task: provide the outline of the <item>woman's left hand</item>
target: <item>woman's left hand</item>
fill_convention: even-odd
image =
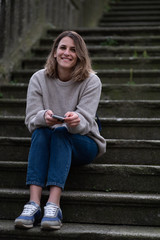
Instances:
[[[65,115],[65,122],[71,127],[77,127],[75,126],[79,125],[80,121],[80,119],[77,113],[73,112],[67,112]]]

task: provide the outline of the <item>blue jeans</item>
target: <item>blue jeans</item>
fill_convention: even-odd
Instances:
[[[78,134],[73,134],[69,133],[66,127],[60,127],[52,129],[46,127],[42,128],[39,128],[34,131],[32,135],[31,145],[28,160],[27,178],[26,185],[37,185],[42,187],[47,186],[57,186],[63,189],[68,176],[71,164],[76,165],[82,165],[91,163],[98,154],[98,147],[94,140],[87,136]]]

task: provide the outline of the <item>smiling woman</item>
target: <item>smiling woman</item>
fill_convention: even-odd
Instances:
[[[45,229],[60,229],[62,222],[62,212],[60,208],[60,201],[61,193],[64,188],[70,169],[71,165],[82,165],[91,163],[97,157],[101,156],[106,151],[106,144],[104,139],[100,134],[95,118],[101,93],[101,82],[92,69],[86,46],[84,41],[78,33],[71,31],[65,31],[57,37],[54,43],[50,54],[45,65],[45,69],[41,69],[32,76],[29,83],[27,97],[26,115],[25,122],[29,130],[32,134],[32,138],[28,161],[27,178],[26,184],[30,186],[30,200],[24,207],[22,214],[15,220],[16,227],[31,228],[37,222],[41,222],[41,227]],[[44,216],[41,221],[41,211],[40,204],[42,189],[45,185],[50,189],[48,201],[44,209]],[[63,121],[58,120],[57,116],[53,118],[53,114],[63,117]]]

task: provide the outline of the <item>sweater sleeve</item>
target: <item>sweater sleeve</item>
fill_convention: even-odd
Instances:
[[[79,115],[80,120],[80,124],[78,126],[74,127],[69,127],[68,125],[68,131],[75,134],[78,133],[82,135],[85,135],[92,131],[93,126],[97,125],[95,119],[95,117],[97,110],[100,98],[102,85],[100,80],[97,75],[93,75],[84,87],[83,90],[80,94],[79,101],[76,108],[75,112]]]
[[[46,111],[44,108],[42,96],[42,90],[38,80],[38,76],[35,74],[31,77],[30,82],[28,88],[27,96],[26,113],[25,123],[28,128],[30,132],[32,132],[37,128],[42,126],[46,126],[46,121],[45,123],[44,115]]]

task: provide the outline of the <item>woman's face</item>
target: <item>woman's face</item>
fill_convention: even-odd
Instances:
[[[78,59],[76,52],[75,45],[73,39],[69,37],[63,37],[60,42],[54,55],[54,57],[56,57],[58,65],[58,71],[66,70],[68,69],[69,71],[75,66],[77,62],[77,57]]]

